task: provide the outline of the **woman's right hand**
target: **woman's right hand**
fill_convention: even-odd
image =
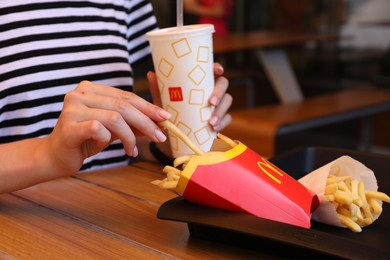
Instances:
[[[138,151],[136,140],[136,136],[145,136],[152,141],[157,142],[163,142],[167,139],[157,123],[170,118],[170,114],[161,108],[146,101],[142,98],[133,93],[87,81],[83,81],[73,90],[66,94],[61,114],[53,131],[46,139],[45,143],[45,147],[51,155],[50,159],[53,166],[56,170],[64,175],[69,175],[77,172],[85,159],[101,151],[115,140],[120,139],[128,156],[138,156]]]

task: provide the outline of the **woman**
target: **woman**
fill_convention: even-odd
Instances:
[[[150,141],[157,142],[163,151],[169,151],[166,136],[158,126],[158,122],[168,119],[171,115],[159,107],[160,103],[155,75],[151,71],[148,76],[155,103],[151,104],[132,93],[133,73],[132,66],[151,54],[144,33],[157,28],[150,3],[144,0],[128,0],[54,1],[2,0],[0,6],[0,193],[7,192],[23,188],[58,177],[71,175],[80,171],[125,165],[129,163],[129,156],[151,160],[155,160],[148,148]],[[210,104],[217,106],[210,120],[211,126],[218,131],[224,128],[232,119],[226,113],[231,104],[231,96],[226,94],[227,80],[222,77],[223,69],[220,65],[215,64],[216,84],[215,90],[210,99]]]

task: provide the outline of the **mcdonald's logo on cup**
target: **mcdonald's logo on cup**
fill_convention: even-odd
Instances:
[[[181,87],[169,87],[169,95],[170,101],[183,101],[183,96]]]

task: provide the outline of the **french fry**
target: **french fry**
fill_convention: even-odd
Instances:
[[[366,189],[365,194],[367,198],[373,198],[381,200],[385,202],[390,203],[390,197],[386,194],[382,192],[374,191],[367,191]]]
[[[350,229],[355,232],[360,232],[362,231],[361,226],[360,226],[354,221],[350,218],[340,214],[338,214],[338,217],[341,223],[342,224],[346,226]]]
[[[345,181],[342,181],[338,182],[338,187],[340,190],[345,192],[349,194],[347,195],[351,195],[352,193]]]
[[[166,120],[159,123],[159,124],[164,127],[169,131],[175,135],[180,139],[196,154],[203,155],[204,153],[197,145],[193,143],[187,135],[186,135],[178,128],[173,123],[168,120]]]
[[[172,172],[168,172],[167,175],[167,180],[170,181],[178,181],[180,177],[180,175],[175,174],[177,173]]]
[[[338,186],[337,183],[332,183],[328,185],[327,185],[325,189],[325,194],[333,194],[338,190]]]
[[[364,205],[366,205],[367,204],[367,200],[365,194],[364,182],[363,181],[359,181],[358,184],[358,194],[361,199],[362,200]]]
[[[356,196],[352,194],[352,202],[357,205],[357,206],[362,207],[364,206],[363,202],[359,196]]]
[[[192,157],[194,155],[182,155],[184,156],[177,157],[174,161],[173,163],[174,167],[177,167],[188,162]]]
[[[151,184],[159,186],[159,184],[163,181],[161,180],[153,180],[151,183]]]
[[[173,172],[178,175],[182,174],[180,173],[182,172],[178,169],[174,167],[168,165],[164,167],[162,171],[165,173]]]
[[[356,217],[358,220],[359,216],[358,218],[358,212],[360,212],[360,206],[359,208],[356,204],[352,203],[349,206],[349,210],[351,214],[352,217]]]
[[[361,210],[359,206],[358,205],[358,210],[356,215],[358,219],[359,220],[363,220],[364,218],[364,217]]]
[[[354,198],[353,202],[357,204],[360,208],[361,207],[363,206],[363,202],[359,196],[358,191],[358,181],[356,179],[351,181],[351,191],[352,195]]]
[[[344,181],[350,178],[349,176],[342,176],[338,177],[340,176],[329,175],[328,179],[327,180],[327,184],[336,183],[341,182],[339,181]]]
[[[350,211],[348,211],[350,210],[342,206],[341,207],[337,207],[336,211],[340,214],[347,217],[352,217],[352,215]]]
[[[217,137],[222,140],[226,142],[226,143],[232,147],[234,147],[238,144],[235,142],[231,139],[226,136],[223,135],[219,133],[217,133]]]
[[[359,218],[358,221],[356,222],[359,226],[364,227],[370,225],[373,223],[373,220],[369,218],[365,218],[360,220]]]
[[[335,196],[332,194],[325,194],[326,199],[331,202],[334,202],[335,200]]]
[[[349,193],[346,192],[341,190],[337,190],[334,194],[335,198],[335,200],[339,202],[340,204],[345,205],[350,205],[352,202],[352,198]]]
[[[382,207],[380,205],[377,201],[377,200],[373,198],[369,198],[368,201],[371,207],[375,213],[379,215],[382,211]]]
[[[171,190],[175,189],[177,185],[177,181],[171,181],[165,180],[167,181],[161,181],[163,182],[159,183],[159,187],[163,189],[166,189]]]

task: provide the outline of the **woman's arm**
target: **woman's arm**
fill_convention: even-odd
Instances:
[[[20,189],[45,181],[61,176],[61,173],[50,167],[50,154],[46,152],[44,147],[46,142],[45,138],[38,138],[34,139],[29,139],[0,145],[0,194]]]

